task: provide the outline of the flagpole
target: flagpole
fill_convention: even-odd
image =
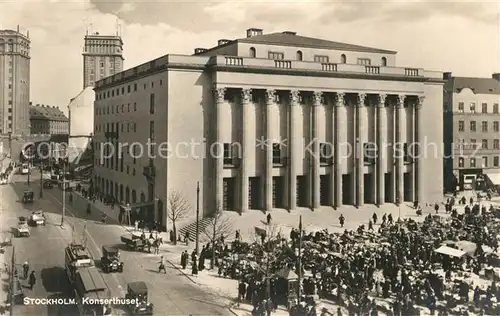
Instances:
[[[298,277],[297,292],[297,303],[300,303],[301,294],[302,274],[302,257],[301,259],[302,251],[302,234],[303,236],[302,229],[302,217],[300,214],[299,221],[299,235],[298,256],[298,274],[297,272]]]

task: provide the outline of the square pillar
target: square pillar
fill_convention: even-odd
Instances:
[[[334,172],[335,182],[334,192],[335,198],[335,207],[338,208],[342,206],[343,202],[343,190],[342,186],[343,182],[341,163],[341,156],[342,156],[340,152],[343,147],[341,143],[343,141],[343,138],[339,136],[345,131],[346,127],[346,120],[345,109],[346,105],[345,98],[345,93],[337,93],[335,97],[334,105],[335,119],[335,123],[334,130],[335,128],[334,138],[334,162],[335,174]]]
[[[421,109],[425,99],[425,96],[418,96],[418,102],[415,106],[414,111],[415,114],[414,119],[414,134],[415,140],[413,141],[419,145],[414,146],[414,170],[414,199],[420,203],[422,203],[423,199],[422,190],[422,172],[421,143],[422,119],[422,113]]]
[[[387,162],[385,155],[386,155],[386,148],[385,144],[387,143],[387,119],[385,111],[385,107],[386,95],[382,94],[378,96],[378,102],[376,110],[377,125],[376,129],[377,145],[376,179],[377,195],[376,204],[380,206],[385,203],[385,174]]]
[[[224,102],[225,92],[226,94],[226,88],[215,88],[214,91],[214,99],[216,115],[216,120],[215,124],[216,130],[213,144],[217,144],[217,152],[214,158],[212,154],[212,158],[214,163],[214,193],[215,199],[212,205],[214,211],[218,208],[222,208],[223,200],[223,163],[224,149],[221,141],[222,111],[222,106]]]
[[[336,125],[335,107],[335,103],[332,102],[330,110],[331,110],[330,114],[331,128],[329,132],[330,133],[329,137],[330,141],[330,153],[331,157],[330,165],[328,169],[329,175],[329,205],[335,208],[336,206],[335,202],[336,198],[336,181],[335,177],[336,167],[334,159],[334,154],[335,142],[336,142],[335,138],[337,123]],[[328,117],[326,119],[328,122]]]
[[[402,114],[404,107],[404,103],[406,99],[406,95],[399,95],[395,104],[395,113],[396,123],[395,136],[396,140],[394,149],[396,150],[394,158],[395,158],[396,176],[396,203],[400,204],[404,202],[403,196],[404,192],[404,174],[403,170],[404,164],[404,159],[402,139],[402,133],[403,133],[401,121],[402,121]]]
[[[240,161],[240,211],[243,212],[247,211],[249,206],[249,183],[248,156],[248,152],[252,149],[248,147],[251,146],[249,139],[248,130],[246,126],[249,122],[251,106],[252,106],[252,89],[241,89],[241,124],[242,128],[241,133],[241,151],[239,159]]]
[[[273,112],[271,107],[276,106],[275,102],[276,100],[276,90],[266,90],[265,99],[265,144],[264,148],[265,152],[265,158],[264,175],[262,178],[263,182],[264,194],[264,211],[270,211],[273,207],[272,203],[273,185],[273,179],[272,175],[273,167],[273,144],[275,140],[272,131],[273,126],[272,125],[273,119],[272,114]]]
[[[298,158],[295,153],[297,146],[297,139],[296,132],[294,126],[300,102],[300,94],[298,90],[291,90],[289,98],[290,101],[288,115],[288,159],[288,177],[287,181],[288,187],[288,209],[291,210],[296,209],[297,197],[297,173],[296,166]]]
[[[366,128],[367,124],[366,105],[365,107],[366,94],[357,94],[357,103],[355,109],[356,131],[355,136],[356,154],[355,152],[356,172],[356,183],[355,187],[356,201],[356,206],[364,206],[364,140],[361,131]]]
[[[321,92],[317,91],[313,93],[313,100],[311,110],[311,131],[312,151],[312,157],[311,161],[312,165],[311,182],[312,186],[311,190],[312,192],[311,196],[312,200],[311,207],[314,209],[319,208],[320,204],[320,150],[318,125],[318,107],[322,105],[323,93]]]

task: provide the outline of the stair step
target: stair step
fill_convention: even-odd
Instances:
[[[182,239],[187,231],[188,233],[189,231],[189,240],[191,241],[195,241],[196,239],[196,221],[194,221],[178,229],[177,233],[181,235]],[[202,234],[202,233],[207,227],[211,223],[211,219],[209,218],[204,218],[199,220],[199,233]]]

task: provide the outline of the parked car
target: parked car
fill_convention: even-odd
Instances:
[[[33,212],[30,218],[30,221],[33,226],[44,225],[45,225],[46,219],[44,214],[43,211],[40,210],[38,211]]]

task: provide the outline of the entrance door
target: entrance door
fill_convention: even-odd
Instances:
[[[308,201],[309,191],[307,184],[307,176],[298,176],[297,179],[296,195],[297,197],[297,206],[300,207],[308,207]]]
[[[342,204],[347,205],[353,205],[352,194],[351,195],[352,187],[352,175],[350,174],[346,174],[342,175]]]
[[[385,177],[384,181],[385,191],[385,202],[393,202],[393,197],[394,183],[392,173],[385,173],[384,177]]]
[[[330,188],[330,177],[334,175],[329,174],[327,175],[320,175],[320,205],[325,206],[329,205],[331,191]]]
[[[256,177],[250,177],[249,180],[249,190],[248,194],[249,198],[249,209],[259,209],[261,206],[263,200],[260,196],[262,191],[261,188],[261,183],[260,178]]]
[[[369,173],[363,175],[364,179],[364,193],[363,191],[364,197],[364,203],[372,204],[374,203],[373,198],[373,184],[374,186],[373,179],[374,179],[373,174]]]
[[[412,179],[411,175],[413,174],[406,172],[408,173],[404,173],[403,178],[403,184],[404,188],[403,193],[403,197],[404,201],[409,201],[413,202],[412,199],[411,193],[411,189],[412,185],[411,186]]]
[[[284,198],[284,177],[282,176],[275,176],[277,177],[273,177],[272,188],[272,202],[273,208],[284,208],[285,203]]]

